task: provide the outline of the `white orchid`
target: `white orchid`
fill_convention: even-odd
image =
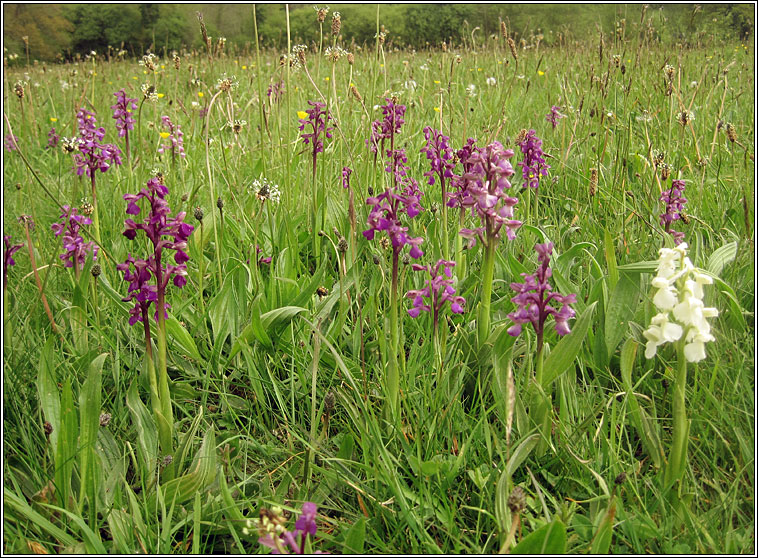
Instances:
[[[648,340],[645,353],[646,358],[652,358],[656,353],[658,346],[668,342],[673,342],[679,340],[683,333],[683,328],[679,325],[668,321],[668,314],[664,313],[660,313],[652,318],[650,328],[642,334]]]
[[[686,255],[687,243],[682,243],[673,249],[661,248],[657,274],[651,284],[657,291],[653,297],[653,303],[660,312],[652,318],[650,327],[642,333],[647,340],[645,356],[649,359],[654,357],[659,346],[665,343],[679,341],[684,334],[684,356],[688,362],[697,362],[705,358],[705,343],[714,340],[708,318],[716,317],[719,313],[716,308],[705,307],[703,300],[703,285],[713,283],[713,278],[697,269]]]

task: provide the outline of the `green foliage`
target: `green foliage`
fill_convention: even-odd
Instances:
[[[262,48],[259,62],[252,41],[252,5],[169,5],[72,6],[48,11],[67,40],[99,52],[88,64],[42,66],[15,59],[7,67],[7,83],[31,82],[22,102],[10,95],[6,115],[23,151],[4,158],[4,233],[26,240],[17,216],[29,212],[37,223],[30,240],[37,267],[33,269],[25,246],[9,271],[5,313],[13,327],[4,344],[4,541],[7,552],[251,554],[261,550],[253,520],[262,508],[285,507],[292,523],[305,500],[318,504],[318,534],[308,549],[372,554],[497,553],[514,523],[508,500],[515,485],[526,495],[510,552],[600,553],[753,552],[752,468],[754,461],[753,308],[754,82],[749,48],[722,40],[732,32],[711,18],[749,17],[740,7],[651,6],[640,24],[642,6],[381,5],[378,20],[388,34],[383,57],[375,57],[376,5],[333,5],[342,15],[341,45],[355,55],[354,65],[317,58],[317,16],[311,5],[290,5],[293,43],[308,42],[308,73],[278,65],[287,35],[283,5],[256,6]],[[482,292],[481,247],[465,250],[454,270],[456,291],[467,299],[462,316],[442,311],[439,349],[432,344],[430,316],[409,317],[406,290],[423,286],[410,265],[400,265],[400,419],[384,416],[391,253],[361,235],[368,213],[365,198],[384,189],[384,162],[365,149],[377,105],[391,91],[408,107],[397,145],[406,149],[410,176],[422,183],[424,212],[408,223],[410,235],[424,236],[422,265],[453,252],[459,226],[476,227],[476,219],[450,210],[443,228],[441,189],[426,184],[423,128],[440,126],[457,150],[469,136],[513,148],[515,212],[525,223],[514,241],[502,241],[495,260],[491,310],[492,334],[480,354],[476,342],[476,308]],[[673,353],[663,346],[654,360],[644,358],[644,332],[653,313],[650,284],[659,248],[672,241],[660,226],[660,174],[651,157],[659,149],[686,184],[688,225],[682,225],[694,264],[717,276],[705,289],[707,305],[719,308],[706,361],[688,368],[689,455],[681,493],[664,497],[661,483],[671,439]],[[115,266],[130,254],[144,258],[145,245],[124,239],[125,193],[136,193],[157,170],[163,174],[173,212],[185,211],[192,226],[186,287],[169,289],[166,327],[173,455],[162,455],[150,400],[144,324],[128,325],[127,285]],[[114,90],[142,100],[142,83],[154,84],[160,98],[139,104],[140,136],[130,135],[132,162],[96,176],[101,229],[100,276],[75,279],[59,258],[61,243],[49,230],[64,203],[80,207],[91,186],[71,172],[71,155],[46,146],[49,127],[71,136],[79,103],[93,110],[109,141],[125,147],[109,115]],[[536,431],[532,418],[536,336],[528,326],[516,339],[508,334],[513,282],[535,269],[534,242],[554,242],[552,287],[578,296],[570,335],[560,338],[548,320],[541,402],[550,402]],[[318,161],[317,195],[324,205],[323,235],[309,228],[311,161],[299,137],[297,113],[323,94],[340,120]],[[536,220],[534,192],[523,189],[516,138],[522,128],[536,130],[552,168],[540,186]],[[18,50],[21,32],[33,37],[35,6],[4,5],[10,46]],[[187,158],[175,161],[157,151],[164,114],[182,126]],[[150,47],[161,57],[157,73],[148,76],[133,58],[107,60],[107,45],[120,49],[119,33],[131,37],[125,46],[137,56]],[[202,46],[195,10],[203,12],[209,36],[228,38],[226,53],[209,58]],[[278,205],[251,194],[248,185],[261,175],[280,186]],[[352,167],[355,237],[340,170]],[[500,17],[517,43],[518,65],[498,37]],[[679,72],[674,95],[667,96],[661,68],[668,62]],[[675,121],[680,101],[697,115],[685,129]],[[71,309],[81,312],[87,341],[76,342]],[[219,94],[216,84],[224,73],[237,76],[239,87]],[[544,116],[555,103],[567,117],[553,130]],[[736,125],[736,144],[715,126],[720,119]],[[58,329],[53,332],[38,289],[45,293]],[[31,59],[45,43],[40,33],[30,43]],[[278,100],[265,89],[281,80],[284,91]],[[591,168],[599,169],[593,196],[588,189]],[[329,12],[324,27],[324,45],[331,44]],[[363,104],[350,95],[350,82],[362,93]],[[448,52],[424,48],[446,40]],[[168,56],[180,49],[179,70]],[[65,12],[81,25],[66,28]],[[237,134],[228,121],[245,120]],[[203,209],[203,232],[193,214]],[[163,478],[170,460],[174,479]]]

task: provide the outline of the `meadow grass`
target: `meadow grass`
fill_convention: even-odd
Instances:
[[[398,51],[370,44],[335,62],[306,50],[306,71],[280,63],[279,52],[182,52],[177,69],[168,57],[152,73],[134,61],[108,61],[99,56],[68,65],[38,65],[5,71],[4,127],[18,137],[18,149],[4,153],[3,230],[17,242],[26,242],[17,218],[26,213],[36,224],[9,273],[4,312],[4,552],[239,553],[265,552],[248,520],[277,505],[296,516],[305,501],[318,504],[318,533],[306,549],[342,553],[494,553],[519,543],[514,553],[540,548],[579,553],[750,553],[754,551],[754,55],[746,45],[714,43],[696,49],[656,43],[641,31],[618,40],[595,38],[566,49],[516,44],[515,58],[502,38],[466,49]],[[407,150],[409,173],[421,183],[423,213],[406,223],[412,236],[422,236],[423,265],[456,253],[458,210],[444,208],[439,185],[427,186],[423,127],[440,128],[457,150],[472,136],[480,147],[496,140],[514,151],[516,218],[525,222],[513,241],[502,240],[495,253],[488,340],[477,337],[477,310],[482,290],[483,248],[466,249],[455,270],[466,312],[440,315],[441,355],[433,344],[431,315],[409,318],[405,292],[423,283],[402,256],[399,268],[399,411],[387,413],[385,374],[390,351],[392,250],[379,240],[366,241],[367,196],[384,191],[391,177],[365,145],[382,106],[393,96],[408,109],[394,145]],[[677,354],[665,346],[652,361],[644,358],[644,332],[654,312],[650,283],[660,247],[673,245],[659,222],[663,188],[658,152],[685,186],[687,224],[675,223],[685,233],[692,261],[722,279],[706,290],[707,305],[719,308],[705,360],[690,366],[686,391],[689,449],[683,481],[670,491],[661,481],[672,436],[672,391]],[[173,415],[173,461],[167,468],[151,408],[143,328],[128,325],[127,285],[115,264],[149,253],[148,242],[124,238],[125,194],[136,194],[157,171],[163,175],[173,213],[185,211],[192,226],[186,287],[168,289],[167,366]],[[61,243],[50,231],[63,206],[92,203],[89,182],[71,172],[72,156],[46,146],[48,129],[74,137],[79,107],[94,111],[108,141],[120,145],[109,109],[121,87],[141,105],[127,163],[97,174],[101,275],[93,277],[89,260],[78,279],[60,261]],[[517,339],[507,335],[513,283],[535,268],[534,243],[553,241],[553,283],[563,294],[577,293],[575,325],[584,316],[587,335],[564,345],[551,328],[545,335],[547,362],[555,366],[570,347],[576,353],[549,385],[548,433],[542,440],[531,413],[537,338],[527,328]],[[517,138],[522,130],[535,129],[551,167],[536,195],[521,186]],[[316,165],[298,127],[309,100],[324,102],[336,121]],[[164,114],[183,129],[186,158],[158,153]],[[357,224],[351,234],[348,190],[341,188],[344,166],[350,166]],[[264,176],[281,190],[278,204],[249,188]],[[515,486],[525,491],[525,503],[516,514],[508,505]],[[544,118],[555,104],[565,116],[554,129]],[[142,102],[142,83],[154,86],[158,100]],[[58,331],[53,332],[39,290],[48,302]],[[228,91],[216,86],[233,75],[239,84]],[[27,248],[33,252],[41,285],[36,283]],[[676,118],[683,110],[695,114],[684,126]],[[17,81],[25,82],[23,99],[13,92]],[[86,333],[77,333],[78,315],[84,315]],[[673,67],[670,96],[664,66]]]

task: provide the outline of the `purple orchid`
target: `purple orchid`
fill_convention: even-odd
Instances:
[[[18,137],[10,133],[5,136],[4,141],[5,150],[8,152],[12,152],[17,150],[18,141]]]
[[[672,180],[672,185],[670,189],[663,192],[659,199],[667,205],[664,213],[660,215],[660,224],[665,227],[666,232],[670,233],[673,237],[676,245],[680,244],[684,239],[684,233],[673,230],[671,226],[674,221],[682,219],[683,210],[687,200],[684,196],[685,180]]]
[[[48,144],[45,148],[51,149],[57,147],[60,141],[60,136],[56,132],[55,128],[53,126],[48,133]]]
[[[342,182],[343,188],[348,189],[350,188],[350,177],[353,171],[352,169],[346,166],[342,168]]]
[[[128,132],[134,129],[135,120],[132,116],[132,111],[138,109],[137,99],[127,97],[124,88],[113,94],[117,100],[115,104],[110,107],[113,111],[113,117],[116,121],[116,127],[119,131],[118,133],[119,137],[124,137],[128,135]]]
[[[552,106],[550,112],[546,115],[546,119],[552,126],[554,130],[557,127],[558,121],[566,116],[560,113],[561,107],[553,105],[555,106]]]
[[[369,240],[373,240],[375,232],[385,230],[391,239],[394,251],[397,255],[407,243],[411,246],[410,256],[416,259],[420,258],[423,254],[419,247],[423,239],[419,237],[411,239],[407,234],[408,228],[401,225],[400,216],[403,212],[411,219],[417,216],[423,209],[420,204],[420,198],[423,194],[418,187],[418,182],[408,175],[408,168],[404,163],[408,161],[404,150],[387,151],[388,159],[386,171],[392,173],[396,186],[390,186],[384,193],[367,198],[366,204],[373,206],[368,218],[369,229],[363,232],[364,237]]]
[[[163,139],[168,140],[167,143],[162,144],[158,149],[158,153],[163,153],[168,150],[170,150],[173,158],[177,154],[183,158],[186,157],[183,145],[183,133],[179,124],[173,124],[168,116],[162,116],[161,120],[164,128],[167,132],[162,133],[161,136]],[[164,139],[163,136],[167,133],[168,134]]]
[[[150,206],[149,214],[143,223],[137,223],[131,218],[126,219],[123,235],[132,241],[136,238],[138,230],[142,230],[152,243],[154,252],[145,260],[133,260],[130,255],[125,264],[120,264],[119,269],[125,272],[124,280],[130,281],[129,292],[144,293],[131,295],[126,300],[137,298],[137,304],[133,310],[130,325],[143,320],[148,304],[154,301],[165,310],[168,306],[165,302],[165,291],[171,278],[176,287],[181,288],[186,284],[187,269],[186,262],[190,259],[186,252],[188,239],[195,227],[184,222],[187,212],[180,212],[174,218],[168,217],[171,211],[165,199],[169,189],[156,178],[152,178],[137,195],[127,194],[123,196],[128,203],[126,212],[130,215],[138,215],[142,211],[137,203],[140,199],[147,200]],[[162,261],[164,249],[175,250],[174,265],[163,266]],[[155,279],[155,297],[147,296],[153,289],[145,285],[148,279],[145,275],[145,271],[150,272]],[[128,271],[132,265],[136,269],[135,274]],[[159,314],[156,309],[156,321]]]
[[[408,314],[414,318],[418,317],[422,311],[432,312],[434,328],[436,332],[440,312],[446,302],[450,302],[452,313],[463,313],[463,307],[466,301],[462,296],[455,296],[456,291],[453,286],[452,269],[457,263],[441,259],[434,266],[428,265],[411,264],[414,271],[427,271],[430,277],[425,282],[425,286],[421,289],[411,290],[406,293],[406,298],[412,299],[414,307],[408,310]],[[443,273],[439,272],[442,268]]]
[[[305,553],[306,540],[309,535],[312,538],[316,535],[318,527],[316,522],[317,506],[311,502],[305,502],[302,507],[302,512],[295,524],[295,529],[292,531],[285,531],[281,533],[268,533],[264,536],[258,539],[258,543],[271,549],[274,554],[289,554],[290,550],[294,554],[301,555]]]
[[[267,91],[267,95],[269,99],[275,102],[279,101],[284,91],[284,83],[282,79],[277,82],[273,83],[268,86]]]
[[[552,290],[549,280],[553,273],[549,265],[553,247],[553,242],[535,245],[540,265],[534,274],[521,274],[524,279],[523,283],[511,283],[511,288],[518,294],[510,300],[518,305],[518,309],[507,316],[515,323],[506,331],[512,336],[517,337],[522,331],[522,324],[531,323],[537,335],[538,341],[537,350],[541,350],[544,331],[544,324],[548,316],[552,315],[555,320],[555,328],[558,335],[567,335],[570,331],[567,321],[575,316],[575,311],[569,306],[576,302],[576,294],[563,295]],[[554,307],[551,302],[561,304],[560,310]]]
[[[435,181],[435,175],[439,179],[444,196],[446,179],[453,179],[455,166],[453,151],[449,146],[450,138],[442,134],[440,130],[435,130],[428,126],[423,130],[427,143],[420,151],[426,154],[427,159],[431,162],[431,169],[423,174],[428,178],[428,185],[434,185]]]
[[[8,271],[10,267],[15,265],[16,263],[12,256],[25,245],[22,243],[15,245],[12,244],[11,235],[4,235],[4,245],[5,243],[4,252],[3,277],[3,287],[6,288]]]
[[[407,107],[396,103],[392,98],[386,98],[386,104],[380,107],[384,116],[382,120],[373,121],[371,126],[372,132],[370,138],[366,140],[366,144],[372,153],[377,154],[384,151],[384,144],[385,140],[389,139],[391,144],[390,150],[394,150],[394,145],[393,138],[400,130],[404,122],[404,117]]]
[[[79,214],[77,208],[64,205],[62,214],[59,217],[63,220],[50,226],[56,236],[62,236],[63,248],[67,251],[59,256],[64,262],[65,267],[70,268],[74,268],[77,275],[83,267],[86,261],[86,256],[88,252],[92,254],[93,261],[97,261],[97,255],[99,248],[94,242],[89,242],[85,243],[80,233],[82,226],[92,224],[92,220],[87,216]]]
[[[530,187],[536,190],[539,186],[539,181],[541,176],[547,176],[547,171],[550,167],[545,161],[542,146],[542,142],[536,135],[535,130],[529,130],[523,141],[519,144],[524,157],[523,161],[519,162],[518,166],[522,167],[522,174],[524,181],[524,187]]]
[[[507,195],[506,190],[512,188],[508,178],[513,175],[514,171],[508,159],[513,156],[513,151],[504,147],[497,141],[483,148],[473,148],[465,159],[463,175],[456,182],[459,190],[450,196],[453,207],[469,208],[480,217],[482,226],[474,229],[461,229],[460,234],[469,240],[469,248],[473,247],[478,239],[486,245],[490,242],[500,238],[500,230],[505,226],[507,239],[515,240],[515,232],[523,223],[514,219],[514,208],[519,199]]]
[[[136,301],[135,306],[130,309],[129,325],[133,325],[139,322],[143,322],[147,320],[149,305],[158,301],[157,291],[157,287],[149,282],[152,276],[148,266],[148,260],[135,260],[130,253],[125,262],[116,265],[117,270],[124,272],[124,280],[129,282],[128,295],[123,301],[128,302],[132,300]]]
[[[373,206],[368,218],[369,228],[362,233],[367,240],[373,240],[376,231],[386,231],[391,240],[394,252],[398,254],[406,244],[411,245],[410,256],[417,260],[424,254],[419,247],[423,241],[422,237],[412,238],[407,234],[409,228],[401,226],[400,214],[405,213],[411,218],[418,214],[418,198],[421,193],[411,192],[407,195],[396,194],[393,189],[388,189],[383,193],[366,199],[366,204]]]
[[[305,145],[311,145],[312,149],[313,171],[315,177],[316,167],[317,154],[324,151],[324,147],[323,136],[329,139],[332,137],[331,131],[334,129],[328,125],[331,116],[328,112],[324,103],[309,100],[308,104],[312,107],[305,111],[308,117],[304,119],[299,119],[300,124],[299,129],[304,132],[300,136]],[[309,131],[305,131],[307,127]]]
[[[78,176],[86,175],[92,179],[94,191],[94,177],[97,170],[103,173],[107,172],[112,165],[122,165],[121,150],[114,144],[101,143],[105,136],[105,128],[97,126],[97,121],[93,113],[80,108],[77,117],[80,135],[78,152],[74,154],[75,170]]]

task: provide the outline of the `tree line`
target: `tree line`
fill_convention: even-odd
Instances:
[[[754,12],[752,4],[549,5],[470,4],[380,4],[378,11],[378,22],[389,46],[403,48],[437,48],[444,42],[455,47],[464,45],[476,48],[501,34],[500,21],[505,22],[510,37],[530,43],[540,41],[546,45],[567,45],[603,34],[608,37],[642,31],[642,19],[649,23],[654,40],[693,43],[707,38],[747,40],[754,31]],[[286,48],[287,34],[285,4],[260,4],[254,5],[226,4],[3,4],[5,56],[24,63],[27,57],[43,61],[66,60],[93,52],[139,56],[148,51],[159,53],[186,48],[204,48],[196,13],[202,13],[207,32],[214,40],[224,36],[227,49],[245,49],[254,43],[256,23],[260,45],[278,49]],[[314,5],[290,5],[290,33],[293,44],[318,41],[319,33],[330,34],[331,12],[339,11],[342,19],[340,34],[343,45],[373,45],[377,32],[377,4],[332,5],[326,20],[320,28]]]

